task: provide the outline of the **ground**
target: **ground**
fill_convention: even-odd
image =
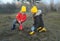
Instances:
[[[49,13],[45,14],[47,15],[43,15],[43,21],[44,19],[45,28],[48,30],[45,32],[40,33],[36,32],[36,34],[32,36],[31,36],[27,33],[29,32],[31,27],[33,23],[32,18],[32,17],[29,13],[27,21],[24,23],[23,24],[24,30],[23,31],[19,31],[18,28],[18,24],[16,28],[16,29],[12,31],[11,29],[13,20],[14,20],[16,14],[0,14],[0,41],[60,41],[60,14],[56,12],[51,12]]]

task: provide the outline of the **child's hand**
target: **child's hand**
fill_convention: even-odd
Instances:
[[[21,23],[21,21],[17,21],[20,23]]]

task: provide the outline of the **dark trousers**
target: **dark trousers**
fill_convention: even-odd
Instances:
[[[34,24],[33,24],[35,28],[35,32],[37,29],[37,28],[42,27],[43,29],[44,25],[42,17],[42,14],[38,15],[40,16],[36,16],[32,17],[34,18]]]
[[[16,19],[14,21],[13,19],[12,29],[13,31],[16,27],[16,23],[18,23],[20,25]]]

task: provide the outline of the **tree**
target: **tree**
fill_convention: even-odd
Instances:
[[[50,0],[51,11],[52,9],[53,11],[54,0]]]

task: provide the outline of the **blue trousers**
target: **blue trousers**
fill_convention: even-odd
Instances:
[[[16,27],[16,23],[18,23],[20,25],[16,19],[14,19],[13,22],[11,30],[14,30]]]

